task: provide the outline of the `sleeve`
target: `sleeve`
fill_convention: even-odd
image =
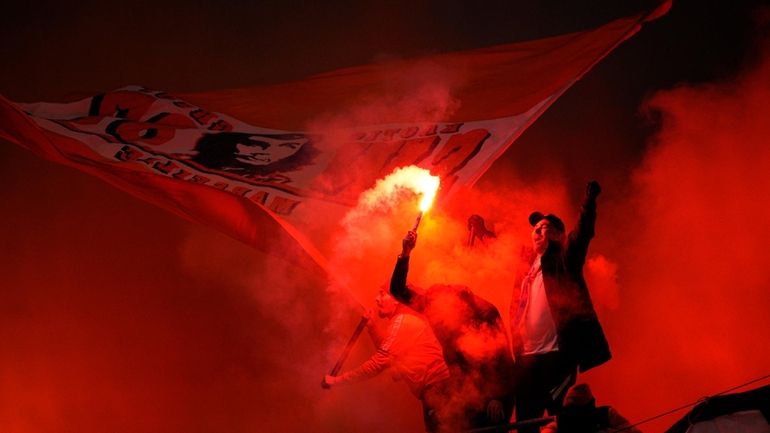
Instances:
[[[343,374],[338,377],[338,383],[353,383],[362,381],[373,377],[379,374],[390,366],[391,362],[391,355],[390,350],[398,336],[403,320],[403,315],[398,315],[394,320],[389,329],[388,335],[383,341],[377,349],[374,355],[358,367]]]
[[[488,398],[505,402],[512,398],[514,385],[512,381],[513,359],[509,351],[509,341],[501,315],[495,306],[485,299],[471,292],[474,308],[480,316],[479,318],[484,325],[485,331],[489,333],[488,337],[492,339],[497,349],[493,355],[481,367],[481,373],[483,381],[483,387]]]
[[[391,279],[390,286],[390,293],[400,302],[410,307],[419,312],[422,312],[424,293],[411,287],[407,283],[407,278],[409,263],[409,257],[405,257],[399,256],[396,263]]]
[[[570,257],[569,263],[578,269],[582,269],[582,267],[585,262],[589,245],[595,234],[596,210],[597,208],[596,199],[586,196],[581,206],[579,217],[576,225],[569,234],[568,254]]]
[[[502,319],[500,313],[494,305],[485,299],[468,290],[470,293],[473,304],[474,310],[480,314],[480,320],[491,328],[495,328],[500,327],[500,329],[504,329]]]
[[[486,386],[488,394],[491,398],[512,406],[516,386],[513,373],[514,369],[514,362],[510,352],[508,336],[501,318],[498,318],[497,324],[492,328],[496,334],[496,338],[497,350],[492,359],[488,361],[490,370],[486,376],[487,381]]]

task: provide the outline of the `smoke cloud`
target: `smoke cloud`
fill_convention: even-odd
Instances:
[[[770,323],[764,311],[770,305],[767,293],[770,274],[765,264],[770,231],[764,223],[770,216],[764,197],[770,196],[770,152],[765,142],[770,134],[766,102],[770,96],[770,64],[765,58],[733,79],[704,85],[683,85],[651,95],[643,109],[660,126],[628,185],[614,185],[626,195],[608,194],[600,197],[597,236],[584,269],[592,297],[611,344],[614,360],[580,377],[593,386],[599,404],[613,404],[634,422],[764,375],[770,352],[764,342]],[[420,286],[458,283],[468,285],[478,294],[493,302],[506,319],[514,278],[522,269],[521,253],[529,246],[528,213],[535,209],[559,214],[569,226],[577,212],[574,190],[567,190],[560,176],[549,172],[550,181],[524,182],[514,174],[502,175],[453,201],[431,211],[422,222],[410,269],[410,281]],[[400,247],[400,238],[411,225],[410,205],[396,211],[401,217],[382,224],[375,219],[366,220],[376,243],[361,250],[361,258],[376,258],[371,267],[358,264],[363,274],[377,273],[377,285],[387,277]],[[498,236],[468,247],[467,217],[477,212]],[[676,419],[671,416],[643,426],[650,431],[663,429]]]
[[[766,54],[760,63],[731,80],[695,86],[683,85],[651,95],[643,109],[661,125],[634,179],[635,196],[626,206],[626,218],[610,235],[625,238],[625,245],[610,255],[617,259],[618,286],[620,301],[605,323],[616,359],[590,376],[599,386],[599,403],[613,402],[632,419],[641,419],[767,374],[770,347],[766,344],[770,322],[768,317],[770,270],[766,267],[770,211],[765,199],[770,196],[770,148],[766,145],[770,130],[767,101],[770,96],[770,61]],[[670,425],[676,418],[668,417],[644,428],[652,430]]]
[[[329,288],[331,280],[282,258],[282,244],[270,254],[260,253],[207,229],[190,225],[72,170],[48,163],[4,142],[0,163],[5,209],[0,230],[3,278],[0,296],[0,422],[8,432],[201,432],[292,431],[367,432],[421,431],[420,404],[387,373],[368,382],[324,392],[319,385],[379,286],[388,281],[404,234],[415,224],[417,197],[407,195],[387,210],[371,210],[328,235],[335,250],[331,267],[346,286]],[[530,242],[527,215],[535,209],[560,215],[568,227],[573,225],[583,181],[595,178],[602,182],[597,230],[584,272],[614,356],[610,362],[580,377],[592,386],[598,404],[611,404],[634,422],[768,373],[770,328],[767,253],[770,213],[770,158],[768,113],[770,62],[766,56],[738,76],[712,84],[683,85],[651,95],[644,109],[659,128],[641,159],[626,154],[623,141],[608,128],[606,143],[581,143],[576,139],[558,148],[571,129],[549,131],[529,150],[515,146],[475,187],[433,207],[423,218],[409,276],[415,285],[464,284],[497,307],[506,321],[513,285]],[[413,76],[415,98],[408,100],[361,101],[361,108],[317,120],[331,132],[361,123],[376,124],[394,109],[413,114],[415,121],[436,121],[458,104],[446,90],[455,78],[425,66]],[[468,245],[468,216],[479,213],[496,236]],[[85,87],[116,88],[112,80],[143,81],[147,75],[98,78],[73,70]],[[374,346],[364,335],[344,367],[352,368],[373,353]],[[336,224],[337,216],[319,215],[311,222],[321,228]],[[197,62],[184,68],[191,80],[210,66]],[[658,432],[675,420],[670,416],[642,428]],[[148,83],[170,88],[179,84],[168,77]],[[613,109],[597,103],[596,123]],[[58,64],[73,63],[69,50],[60,50]],[[343,145],[349,136],[329,137],[328,146]],[[598,157],[588,149],[594,144],[611,157]],[[41,86],[51,78],[40,75],[29,86]],[[633,168],[633,179],[625,180],[625,167]],[[169,64],[167,48],[160,64]],[[165,22],[156,35],[167,35]],[[134,73],[146,63],[133,62]],[[240,70],[245,77],[257,66]],[[148,36],[139,46],[152,46]],[[138,47],[132,57],[144,58]]]

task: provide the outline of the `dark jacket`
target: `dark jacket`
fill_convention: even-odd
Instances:
[[[430,325],[441,346],[454,383],[464,387],[461,399],[470,407],[469,412],[480,412],[479,420],[471,420],[467,427],[480,427],[491,424],[485,423],[483,414],[489,400],[497,400],[503,403],[506,416],[510,417],[513,405],[513,386],[512,381],[513,361],[509,348],[509,342],[500,313],[494,305],[475,294],[466,286],[436,284],[426,290],[407,285],[408,257],[399,257],[391,279],[390,292],[397,300],[423,315]]]
[[[568,356],[582,372],[602,364],[611,358],[609,346],[595,312],[583,274],[583,270],[589,244],[595,233],[596,203],[594,198],[586,196],[581,208],[579,219],[574,229],[570,231],[563,245],[555,242],[550,242],[541,259],[542,272],[546,295],[557,330],[559,350]],[[511,326],[514,354],[520,355],[522,343],[517,324],[513,323],[513,315],[519,300],[523,276],[516,281],[511,307],[512,321]]]

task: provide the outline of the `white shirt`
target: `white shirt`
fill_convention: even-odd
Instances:
[[[522,340],[524,354],[541,354],[558,350],[557,334],[555,325],[546,295],[541,266],[541,256],[537,257],[529,274],[522,284],[522,296],[526,296],[524,291],[529,290],[529,294],[523,317],[520,323],[520,333]]]

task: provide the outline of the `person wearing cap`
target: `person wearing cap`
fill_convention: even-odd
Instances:
[[[565,233],[565,225],[557,215],[534,212],[529,216],[529,222],[533,229],[531,234],[533,250],[532,259],[528,272],[514,284],[510,313],[512,346],[516,362],[514,376],[516,387],[516,421],[541,417],[546,409],[551,416],[560,410],[567,390],[576,381],[577,371],[584,372],[608,361],[611,357],[608,344],[593,307],[583,273],[583,269],[590,241],[594,235],[596,215],[596,199],[601,191],[600,185],[592,180],[587,185],[577,224],[569,233]],[[536,428],[519,430],[524,433],[537,432]]]
[[[588,384],[577,384],[570,388],[566,394],[562,411],[557,417],[556,421],[550,423],[543,427],[540,433],[584,433],[588,432],[601,433],[609,433],[621,431],[629,433],[643,433],[638,429],[631,426],[630,422],[611,406],[596,406],[595,399]]]

